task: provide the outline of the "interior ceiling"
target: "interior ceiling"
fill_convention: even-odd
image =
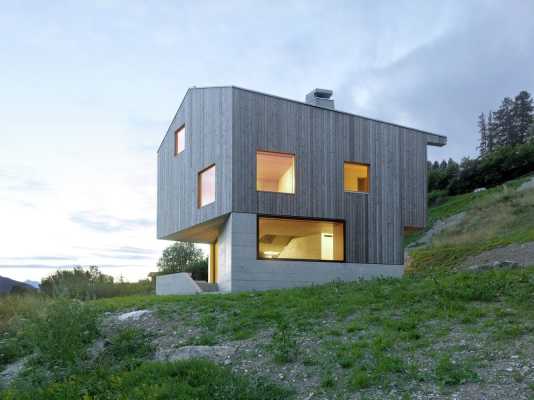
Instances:
[[[265,234],[287,236],[306,236],[321,233],[327,233],[334,234],[334,222],[322,221],[316,221],[270,218],[260,218],[259,224],[260,234],[267,235]]]
[[[293,155],[277,154],[258,152],[257,155],[257,170],[258,178],[264,180],[277,180],[289,169],[293,166]]]

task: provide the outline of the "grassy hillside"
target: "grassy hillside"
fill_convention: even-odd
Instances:
[[[10,313],[2,302],[2,354],[11,347],[12,358],[34,353],[26,372],[0,397],[4,399],[115,398],[122,394],[127,398],[239,399],[326,398],[411,398],[417,393],[424,397],[485,388],[497,384],[496,393],[534,393],[534,369],[525,369],[534,355],[534,268],[521,270],[411,277],[395,280],[377,280],[281,291],[224,295],[177,297],[127,297],[83,303],[65,301],[38,303],[39,308],[27,308],[26,302],[43,300],[12,301]],[[168,346],[227,344],[238,349],[227,365],[219,366],[209,362],[186,361],[167,363],[150,361],[161,345]],[[101,323],[119,311],[141,308],[154,311],[146,321],[116,326],[107,334]],[[87,351],[98,337],[106,337],[104,353],[92,358]]]
[[[517,191],[517,188],[529,178],[525,177],[483,192],[465,194],[448,198],[441,204],[429,209],[429,227],[439,219],[444,219],[461,212],[465,212],[465,217],[462,223],[444,231],[433,238],[431,246],[415,250],[411,254],[413,261],[411,268],[419,272],[451,270],[459,266],[468,256],[478,254],[484,251],[514,243],[522,243],[534,241],[534,190]],[[423,233],[419,233],[407,238],[407,243],[415,242]]]

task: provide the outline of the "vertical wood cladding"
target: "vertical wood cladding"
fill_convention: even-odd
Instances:
[[[227,213],[231,212],[232,162],[232,88],[208,88],[204,89],[189,89],[158,151],[158,197],[157,232],[158,238],[164,238],[178,231]],[[198,208],[197,191],[197,178],[200,171],[212,164],[216,164],[216,201],[202,208]],[[178,155],[174,155],[175,130],[184,124],[186,129],[185,150]]]
[[[424,134],[389,124],[241,89],[234,88],[233,105],[233,180],[232,211],[237,212],[342,219],[346,220],[347,262],[394,264],[403,264],[402,230],[405,224],[416,226],[423,225],[426,212],[426,138]],[[257,150],[294,153],[296,157],[296,191],[294,195],[256,191],[255,155]],[[343,161],[352,161],[370,164],[370,193],[345,193],[343,187]]]
[[[231,212],[342,219],[346,220],[346,261],[354,263],[403,264],[402,230],[405,226],[424,227],[426,220],[426,144],[444,145],[446,138],[333,110],[326,109],[234,87],[189,89],[158,151],[158,238],[172,238],[172,234],[197,224]],[[295,194],[256,192],[256,150],[282,152],[295,154]],[[344,193],[343,176],[343,164],[346,160],[370,165],[370,193]],[[216,202],[201,208],[197,208],[197,173],[211,164],[216,164]],[[174,157],[174,131],[185,123],[186,129],[186,146],[185,151]]]

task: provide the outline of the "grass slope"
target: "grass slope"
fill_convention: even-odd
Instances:
[[[161,297],[149,296],[108,299],[85,303],[69,302],[50,302],[40,313],[20,325],[17,334],[9,339],[24,344],[25,353],[37,354],[25,374],[0,396],[4,399],[106,398],[261,399],[292,398],[292,391],[300,398],[344,398],[359,394],[368,398],[409,398],[412,393],[447,393],[449,388],[467,383],[479,385],[492,384],[493,377],[485,370],[498,360],[518,357],[525,362],[534,355],[534,268],[515,271],[491,271],[483,273],[460,273],[327,285],[310,288],[215,296]],[[118,332],[109,342],[103,356],[92,361],[86,350],[99,333],[97,321],[104,313],[135,308],[150,308],[158,318],[158,333],[170,322],[177,341],[185,336],[190,343],[215,344],[257,342],[250,352],[233,361],[232,369],[207,362],[155,363],[149,360],[155,348],[146,332],[126,330]],[[534,377],[518,370],[514,381],[523,392],[534,383]],[[251,368],[260,354],[267,355],[260,368]],[[291,379],[277,376],[282,369]],[[247,365],[248,372],[243,375],[241,365]],[[16,316],[3,327],[16,323]]]
[[[435,236],[431,246],[415,250],[411,254],[413,261],[410,267],[417,272],[455,270],[468,256],[479,254],[484,251],[514,243],[521,243],[534,241],[534,190],[520,191],[515,190],[527,178],[522,178],[483,192],[466,194],[449,198],[441,205],[429,209],[429,220],[430,226],[437,220],[447,218],[460,212],[465,212],[465,219],[461,224],[446,230]],[[421,233],[406,238],[408,243],[415,241]]]

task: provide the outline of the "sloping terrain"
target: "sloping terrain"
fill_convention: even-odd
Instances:
[[[463,269],[478,263],[489,263],[499,261],[517,261],[524,265],[534,264],[531,248],[534,241],[534,188],[530,187],[533,178],[526,177],[486,191],[452,197],[439,206],[429,209],[431,226],[427,232],[410,237],[407,241],[411,261],[408,269],[420,272],[452,270]],[[510,248],[515,252],[512,258],[510,255]]]
[[[479,272],[457,272],[444,275],[423,275],[394,279],[326,285],[311,288],[224,295],[202,295],[179,297],[124,297],[84,303],[65,301],[48,302],[37,310],[12,314],[0,347],[0,354],[11,345],[14,353],[10,362],[31,354],[23,372],[0,397],[4,399],[110,399],[126,393],[126,398],[235,399],[386,399],[410,398],[459,399],[489,399],[530,399],[534,391],[534,268]],[[209,360],[199,364],[193,356]]]

